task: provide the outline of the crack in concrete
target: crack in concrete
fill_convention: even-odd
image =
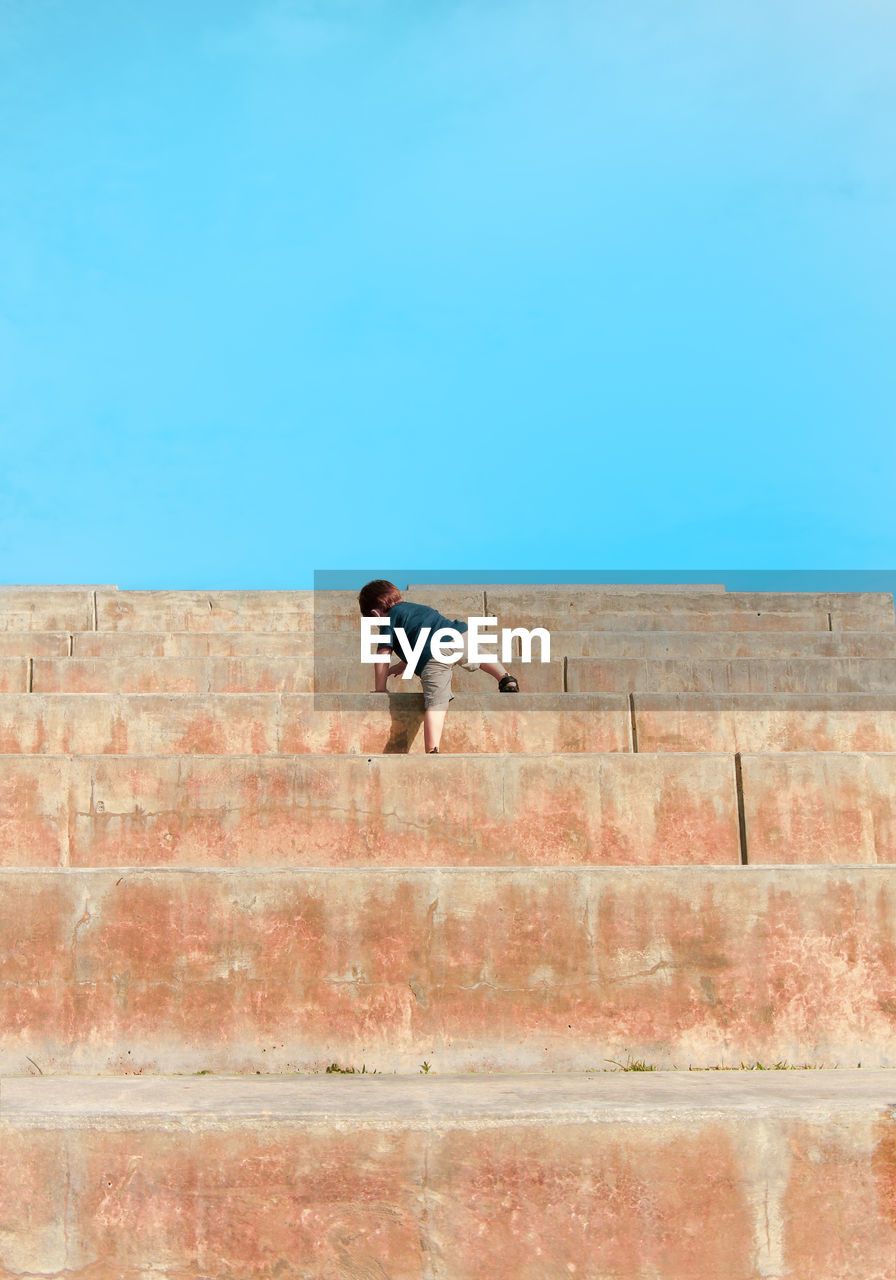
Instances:
[[[78,933],[82,926],[90,922],[91,916],[88,903],[85,902],[82,915],[73,928],[70,946],[70,951],[74,951],[78,941]]]
[[[672,970],[683,967],[666,960],[662,960],[648,968],[637,971],[630,974],[621,975],[608,979],[612,984],[629,981],[644,976],[651,976],[659,971],[668,970]]]

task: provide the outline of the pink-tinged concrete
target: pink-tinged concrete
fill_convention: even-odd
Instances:
[[[311,628],[313,624],[313,591],[230,591],[208,592],[170,591],[98,591],[97,596],[97,630],[161,631],[165,632],[235,630],[286,631]]]
[[[27,1073],[29,1058],[44,1073],[235,1072],[318,1070],[332,1062],[415,1073],[424,1059],[439,1072],[588,1070],[638,1057],[661,1066],[735,1066],[744,1061],[874,1067],[896,1066],[896,883],[889,868],[775,867],[677,868],[430,869],[243,871],[1,871],[0,886],[7,909],[0,921],[0,1071]]]
[[[0,658],[59,657],[67,656],[69,651],[69,632],[30,632],[0,631]]]
[[[605,595],[529,592],[519,587],[485,592],[478,588],[417,589],[418,602],[432,604],[449,617],[466,618],[484,610],[497,615],[505,625],[545,625],[559,628],[701,630],[895,630],[892,596],[855,594],[717,593],[610,593]],[[322,631],[357,627],[359,613],[354,592],[96,592],[96,623],[49,625],[43,629],[169,631],[291,631],[315,628]]]
[[[231,1079],[94,1081],[29,1079],[5,1082],[0,1136],[6,1158],[0,1166],[0,1275],[18,1280],[38,1274],[80,1280],[143,1280],[151,1271],[182,1280],[266,1280],[270,1277],[387,1277],[392,1280],[534,1280],[570,1276],[673,1280],[891,1280],[896,1237],[896,1149],[889,1080],[864,1071],[556,1077]]]
[[[313,664],[313,676],[317,692],[342,692],[358,693],[374,691],[375,667],[359,662],[359,649],[339,657],[317,656]],[[517,677],[521,691],[532,693],[562,693],[564,688],[563,660],[559,659],[547,663],[511,661],[505,665]],[[480,671],[465,671],[456,663],[452,677],[453,691],[475,693],[495,693],[498,687],[493,677]],[[409,680],[392,677],[388,683],[391,691],[421,691],[420,681],[414,677]]]
[[[125,591],[108,592],[98,591],[97,596],[97,631],[120,630],[177,632],[192,631],[287,631],[357,627],[360,615],[356,591],[230,591],[208,592],[149,591],[145,592]],[[420,599],[418,603],[434,603],[446,616],[461,618],[482,614],[483,591],[446,587],[431,599]]]
[[[68,794],[58,818],[59,859],[80,866],[314,866],[738,864],[740,857],[733,756],[616,754],[555,757],[496,756],[394,757],[335,756],[263,757],[101,757],[72,759],[67,772]],[[56,758],[26,757],[30,777],[48,775],[47,796],[58,773]],[[0,758],[0,779],[20,772],[17,757]],[[17,864],[30,865],[21,847]]]
[[[896,754],[839,754],[820,752],[758,755],[744,754],[741,759],[748,856],[752,864],[788,863],[896,863]]]
[[[746,632],[649,632],[565,631],[553,630],[551,634],[551,657],[662,660],[671,659],[703,660],[708,659],[768,658],[776,659],[826,657],[896,658],[896,634],[884,632],[824,632],[820,631]],[[519,641],[514,641],[514,655],[520,655]]]
[[[883,694],[666,694],[634,693],[633,701],[638,750],[645,751],[725,751],[758,752],[828,751],[844,752],[859,751],[884,752],[896,750],[896,696]]]
[[[0,866],[46,867],[63,865],[67,860],[70,810],[69,760],[65,757],[50,757],[6,755],[0,757]]]
[[[0,588],[0,632],[33,632],[89,630],[94,627],[94,592],[93,588],[37,587],[17,587],[13,588]]]
[[[608,692],[805,693],[830,693],[843,692],[896,693],[896,659],[846,657],[694,659],[677,658],[657,659],[568,658],[567,663],[567,686],[570,692]]]
[[[207,657],[260,658],[301,658],[312,656],[314,651],[314,632],[309,630],[296,631],[266,632],[261,631],[163,632],[116,631],[76,633],[73,637],[73,657],[78,658],[101,658],[113,660],[156,658],[203,658]],[[349,633],[337,633],[340,650],[348,655],[358,653],[360,640]]]
[[[142,754],[226,753],[262,753],[277,752],[283,711],[282,695],[223,695],[9,694],[0,696],[0,751],[8,753],[92,754],[138,752]],[[313,696],[304,695],[310,705]]]
[[[609,584],[602,583],[566,584],[513,584],[496,584],[470,585],[464,589],[482,591],[487,594],[496,592],[521,591],[534,598],[558,596],[564,601],[575,598],[588,599],[612,596],[683,594],[707,593],[720,594],[726,591],[725,585],[721,583],[707,584]],[[435,594],[446,589],[441,584],[409,584],[405,592],[408,598],[413,598],[425,591]],[[452,588],[460,591],[460,585]]]
[[[20,693],[27,692],[28,687],[29,659],[18,657],[0,657],[0,693]]]
[[[184,755],[211,754],[400,753],[423,750],[422,694],[389,694],[211,694],[12,694],[0,695],[0,753]],[[631,723],[628,699],[623,695],[460,694],[451,705],[442,742],[445,753],[474,751],[549,753],[631,751]]]
[[[327,657],[314,661],[310,655],[274,658],[262,657],[196,657],[88,658],[34,659],[32,688],[35,693],[79,692],[144,693],[154,692],[197,693],[314,692],[316,683],[318,692],[373,692],[375,675],[373,666],[361,664],[357,646],[339,658]],[[530,692],[563,692],[563,662],[559,660],[552,663],[511,664],[522,685]],[[27,677],[27,659],[0,659],[0,692],[23,691]],[[483,673],[463,671],[458,665],[453,675],[453,688],[473,692],[495,692],[495,680]],[[396,691],[420,691],[420,682],[413,679],[402,684],[396,678],[392,683]]]
[[[53,1275],[54,1280],[142,1280],[151,1275],[180,1280],[269,1280],[271,1276],[421,1278],[421,1199],[418,1188],[424,1179],[426,1135],[393,1126],[391,1133],[369,1127],[350,1132],[326,1125],[275,1130],[226,1122],[197,1134],[162,1125],[156,1130],[17,1131],[0,1122],[7,1172],[0,1186],[0,1279]]]
[[[626,695],[556,695],[523,693],[516,695],[462,693],[450,705],[441,745],[442,753],[479,752],[567,753],[632,751],[630,707]],[[313,699],[284,698],[286,717],[281,742],[284,753],[324,752],[398,753],[423,750],[422,717],[422,694],[317,695]]]
[[[163,692],[193,693],[313,692],[313,663],[310,655],[277,658],[257,657],[171,657],[150,657],[121,659],[91,658],[34,659],[32,689],[36,693],[76,692],[149,693]]]
[[[750,612],[730,607],[720,612],[688,611],[660,613],[653,610],[597,611],[574,614],[560,610],[524,611],[520,608],[512,608],[497,614],[499,627],[544,627],[552,631],[586,630],[593,632],[691,632],[697,634],[719,632],[792,632],[830,633],[828,611],[786,612]],[[855,630],[865,632],[884,628],[856,625]],[[707,599],[726,601],[727,597],[707,595]]]
[[[530,589],[524,586],[510,586],[503,588],[486,588],[486,602],[489,614],[536,617],[540,614],[554,618],[558,627],[575,629],[585,622],[587,626],[599,627],[597,620],[602,613],[636,612],[653,614],[660,618],[689,613],[709,618],[741,613],[745,619],[745,629],[752,626],[748,618],[791,616],[815,621],[823,618],[822,630],[896,630],[893,595],[886,593],[715,593],[697,592],[610,594],[603,597],[576,588]],[[680,629],[667,624],[666,630]]]
[[[667,659],[850,657],[884,658],[896,656],[896,635],[883,632],[857,632],[799,631],[772,632],[560,631],[551,631],[551,658],[573,657]],[[73,657],[119,659],[225,657],[250,658],[297,658],[314,655],[355,662],[360,648],[360,632],[352,627],[317,635],[311,630],[288,632],[152,632],[120,631],[80,632],[73,635]],[[32,644],[28,633],[0,633],[0,653],[9,656],[66,656],[69,636],[60,634],[43,637],[34,633],[41,643]],[[520,656],[519,641],[514,641],[514,656]]]

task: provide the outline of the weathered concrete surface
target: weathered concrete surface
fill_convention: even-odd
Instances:
[[[0,756],[0,863],[16,866],[314,866],[738,864],[740,856],[733,756],[669,755],[496,756],[447,756],[443,759],[348,756],[246,757],[96,757]]]
[[[129,629],[143,631],[290,630],[313,627],[313,591],[231,591],[209,592],[171,591],[99,591],[97,595],[97,630]]]
[[[884,658],[896,657],[896,634],[885,632],[760,631],[736,632],[649,632],[565,631],[553,630],[551,634],[551,657],[615,659],[700,659],[847,657]],[[102,641],[103,636],[86,636],[87,642]],[[520,654],[519,641],[514,641],[514,655]],[[78,652],[78,636],[74,651]]]
[[[678,658],[658,659],[568,658],[567,663],[567,686],[570,692],[609,692],[804,693],[866,692],[896,694],[896,659],[848,657],[693,659]],[[533,669],[526,665],[521,671],[527,673]]]
[[[865,1072],[597,1075],[582,1077],[252,1079],[4,1080],[0,1086],[0,1130],[7,1158],[0,1167],[0,1275],[42,1274],[103,1280],[137,1280],[151,1269],[186,1280],[223,1276],[244,1280],[273,1276],[387,1276],[394,1280],[533,1280],[571,1275],[698,1280],[780,1278],[784,1280],[891,1280],[896,1237],[896,1146],[889,1075]]]
[[[37,656],[64,657],[69,653],[69,632],[30,632],[0,631],[0,658],[33,657]]]
[[[666,694],[634,693],[633,700],[638,749],[645,751],[738,751],[742,752],[851,751],[889,752],[896,749],[896,696],[881,694]]]
[[[806,622],[823,630],[895,630],[896,626],[893,596],[886,593],[668,593],[595,596],[582,594],[559,587],[549,591],[534,591],[520,587],[487,588],[486,603],[489,613],[504,617],[535,619],[548,617],[558,629],[601,629],[601,614],[633,613],[653,615],[667,630],[712,629],[711,620],[742,616],[744,629],[789,629],[771,621],[762,626],[762,619],[793,618],[792,630],[804,629]],[[695,615],[693,627],[675,627],[667,619],[687,614]]]
[[[896,657],[896,635],[885,632],[832,632],[824,631],[769,632],[555,631],[551,633],[551,657],[645,658],[834,657]],[[319,651],[319,656],[341,657],[347,662],[356,662],[360,645],[360,632],[348,629],[316,637],[311,631],[281,632],[84,632],[73,635],[73,656],[124,659],[152,657],[301,657]],[[30,643],[28,634],[7,637],[15,644],[4,650],[5,635],[0,632],[0,652],[15,656],[65,656],[67,637],[62,635],[47,654]],[[519,643],[514,641],[514,654],[519,655]]]
[[[752,593],[674,592],[594,593],[529,591],[519,588],[482,590],[481,588],[415,588],[418,602],[436,605],[445,615],[462,619],[485,612],[497,615],[504,625],[542,625],[564,629],[658,630],[827,630],[893,631],[896,627],[892,595],[853,593]],[[227,630],[280,631],[358,627],[357,593],[343,591],[321,592],[226,591],[222,592],[96,592],[97,629],[177,632]],[[42,629],[92,630],[92,623],[45,625]]]
[[[551,657],[637,658],[650,659],[682,658],[695,659],[849,657],[884,658],[896,656],[896,635],[882,632],[785,631],[704,632],[556,630],[551,631]],[[225,657],[248,658],[312,657],[317,647],[319,655],[357,662],[361,635],[356,629],[348,628],[316,637],[311,630],[263,632],[230,631],[152,632],[126,631],[74,632],[71,637],[74,657],[117,659]],[[0,632],[0,657],[64,657],[68,655],[69,633]],[[519,642],[514,640],[514,654],[519,655]]]
[[[57,866],[66,862],[69,839],[70,795],[70,762],[67,757],[14,756],[0,756],[0,866],[46,867]]]
[[[29,667],[29,659],[17,657],[0,657],[0,692],[5,693],[14,692],[18,693],[27,692]]]
[[[830,617],[827,611],[781,612],[750,612],[730,607],[726,610],[710,612],[699,610],[659,613],[654,610],[630,608],[623,611],[594,611],[575,613],[562,610],[524,611],[520,608],[511,608],[497,615],[499,627],[547,627],[551,632],[581,630],[596,632],[691,632],[698,634],[717,632],[796,632],[830,633]],[[891,627],[863,625],[861,616],[842,619],[855,625],[834,627],[834,631],[891,631]],[[718,600],[724,604],[728,597],[707,595],[707,600]]]
[[[517,584],[513,587],[506,584],[466,584],[463,588],[470,591],[505,592],[518,589],[534,597],[563,594],[564,598],[582,597],[586,599],[611,595],[670,594],[723,593],[727,590],[723,583],[701,584],[614,584],[600,583],[536,584]],[[412,593],[430,592],[434,594],[445,589],[443,584],[409,584],[403,593],[411,599],[415,598]],[[452,589],[461,590],[460,586],[452,583]]]
[[[478,865],[677,865],[738,861],[733,756],[674,753],[598,756],[447,756],[439,762],[439,787],[433,787],[432,761],[378,756],[236,757],[0,756],[0,866]],[[741,756],[745,831],[751,864],[896,863],[896,754],[788,752]]]
[[[891,1079],[864,1071],[501,1078],[321,1078],[294,1080],[2,1081],[0,1132],[8,1158],[0,1168],[0,1275],[51,1274],[102,1280],[135,1280],[150,1265],[182,1280],[203,1280],[210,1275],[255,1280],[265,1276],[388,1276],[394,1280],[530,1280],[569,1275],[696,1280],[780,1278],[784,1280],[891,1280],[896,1236],[893,1197],[896,1164]]]
[[[32,689],[36,693],[162,692],[183,693],[335,692],[373,692],[374,667],[360,663],[357,652],[337,657],[228,657],[33,658]],[[568,658],[566,664],[569,692],[896,692],[896,654],[891,658],[840,657],[708,659]],[[524,690],[534,693],[562,693],[564,688],[564,661],[555,657],[551,662],[509,663]],[[28,686],[28,658],[0,658],[0,692],[24,692]],[[468,672],[456,666],[453,677],[455,691],[494,692],[494,680],[481,672]],[[396,679],[389,686],[396,691],[420,690],[419,680],[403,683]]]
[[[94,589],[85,587],[1,587],[0,592],[0,632],[32,632],[91,630],[94,624]]]
[[[315,657],[313,671],[317,692],[342,692],[359,693],[372,691],[374,687],[374,666],[360,663],[359,647],[340,657]],[[546,663],[507,663],[508,669],[517,677],[521,690],[530,693],[562,693],[564,688],[564,675],[562,658]],[[452,677],[453,691],[464,693],[495,693],[498,687],[493,677],[480,671],[465,671],[456,663]],[[420,681],[415,677],[408,681],[393,677],[389,682],[390,691],[421,691]]]
[[[415,1073],[424,1059],[440,1072],[590,1070],[632,1055],[666,1067],[734,1065],[751,1060],[867,1067],[896,1065],[896,883],[889,868],[759,867],[705,868],[654,868],[187,871],[0,871],[0,887],[7,909],[0,924],[0,1066],[4,1073],[27,1073],[29,1058],[44,1074],[319,1070],[331,1062]]]
[[[421,694],[209,694],[0,694],[0,753],[185,755],[210,754],[400,753],[423,750]],[[446,753],[472,751],[548,753],[631,751],[631,716],[626,695],[511,694],[458,695],[449,712],[441,747]]]
[[[73,635],[73,657],[78,658],[102,658],[120,660],[151,658],[187,658],[220,657],[251,658],[306,657],[314,654],[314,632],[309,630],[295,631],[231,631],[151,632],[129,631],[84,632]],[[338,652],[356,658],[360,648],[360,633],[334,633],[333,642],[338,644]]]
[[[95,658],[35,658],[33,665],[32,690],[36,693],[154,693],[158,692],[201,693],[313,692],[313,663],[310,656],[276,657],[169,657]]]
[[[751,863],[896,863],[896,754],[837,753],[783,754],[743,755],[741,761],[748,856]]]
[[[100,591],[97,595],[97,630],[128,630],[169,632],[226,630],[271,631],[358,626],[359,614],[357,591],[245,591],[194,592],[162,591],[118,591],[110,594]],[[449,617],[464,618],[482,613],[484,598],[481,589],[467,590],[445,587],[430,599],[420,598],[419,603],[434,603]]]
[[[374,692],[374,666],[361,664],[357,648],[341,658],[322,658],[315,661],[309,656],[180,658],[135,657],[123,659],[93,658],[34,658],[32,689],[35,693],[76,692],[163,692],[196,693],[315,692],[315,680],[319,692]],[[530,692],[563,692],[564,675],[562,659],[551,663],[520,664],[518,674],[520,684]],[[23,691],[27,673],[26,659],[0,659],[0,686],[7,681],[6,691]],[[496,691],[493,678],[480,672],[468,672],[456,667],[453,677],[453,689],[474,692]],[[394,678],[391,688],[419,692],[420,684],[416,678],[401,685]]]

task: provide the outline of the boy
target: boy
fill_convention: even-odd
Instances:
[[[375,580],[366,584],[358,594],[361,616],[387,618],[394,638],[382,642],[378,649],[379,654],[395,650],[394,628],[403,627],[410,647],[415,649],[421,630],[430,627],[429,635],[416,663],[415,672],[422,680],[424,698],[424,743],[426,754],[438,753],[446,713],[453,696],[451,689],[452,664],[439,661],[431,655],[431,639],[439,628],[450,627],[461,633],[467,632],[469,626],[462,621],[448,619],[433,608],[404,601],[398,588],[387,580]],[[500,692],[519,692],[518,682],[499,662],[469,663],[466,647],[459,660],[465,670],[480,669],[496,678]],[[375,670],[375,692],[386,692],[388,677],[401,675],[408,665],[404,660],[390,666],[386,663],[377,664]]]

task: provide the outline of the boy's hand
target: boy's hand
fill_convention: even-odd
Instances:
[[[407,662],[401,661],[391,666],[388,671],[388,677],[401,676],[407,666]]]

